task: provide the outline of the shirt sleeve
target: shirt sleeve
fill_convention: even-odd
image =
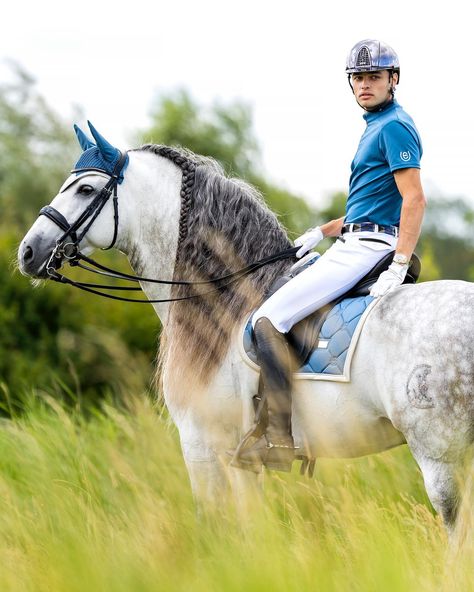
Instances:
[[[401,121],[392,121],[383,127],[380,136],[380,148],[386,159],[391,172],[399,169],[408,168],[420,168],[420,162],[422,154],[421,142],[417,132]]]

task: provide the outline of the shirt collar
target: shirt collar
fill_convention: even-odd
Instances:
[[[390,111],[394,109],[399,106],[399,105],[395,98],[388,103],[378,111],[370,112],[363,113],[363,117],[366,121],[368,123],[376,119],[382,114]]]

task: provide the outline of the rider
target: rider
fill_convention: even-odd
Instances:
[[[426,203],[420,179],[421,140],[413,121],[393,97],[400,78],[399,60],[394,50],[384,42],[368,39],[356,43],[349,54],[346,65],[349,84],[359,106],[366,112],[363,116],[367,124],[351,166],[351,172],[345,216],[309,230],[294,242],[300,249],[295,256],[302,257],[326,237],[339,238],[318,260],[287,283],[264,302],[253,317],[254,332],[268,417],[266,433],[249,447],[241,446],[234,464],[258,472],[263,467],[289,471],[295,454],[294,443],[291,430],[291,355],[285,334],[299,321],[346,292],[363,277],[390,251],[395,251],[393,261],[387,271],[383,272],[371,289],[371,296],[380,297],[402,284],[420,233]]]

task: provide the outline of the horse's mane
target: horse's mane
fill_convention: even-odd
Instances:
[[[195,280],[206,280],[223,276],[291,246],[286,233],[274,214],[268,209],[258,190],[242,180],[226,177],[222,168],[216,161],[195,155],[191,152],[147,144],[142,149],[170,159],[183,169],[183,178],[180,235],[174,275],[176,279]],[[195,381],[206,384],[220,366],[228,351],[235,328],[242,323],[245,316],[258,306],[270,284],[289,267],[288,261],[280,261],[260,269],[241,280],[222,286],[218,292],[172,304],[167,326],[162,332],[160,347],[160,358],[168,376],[172,365],[181,376],[188,370]],[[172,296],[176,297],[212,291],[215,286],[211,284],[192,288],[180,286],[174,288]]]

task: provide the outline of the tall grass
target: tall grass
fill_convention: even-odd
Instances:
[[[265,478],[264,503],[243,525],[226,507],[214,508],[212,521],[197,520],[175,429],[144,399],[135,402],[128,411],[106,406],[87,417],[69,413],[52,400],[40,402],[36,401],[23,417],[0,425],[0,591],[46,591],[50,592],[234,590],[317,591],[457,591],[474,589],[473,575],[474,543],[470,536],[460,551],[451,551],[439,518],[435,516],[426,497],[419,472],[405,447],[376,456],[350,461],[319,460],[314,481],[309,481],[297,475],[272,474]]]

